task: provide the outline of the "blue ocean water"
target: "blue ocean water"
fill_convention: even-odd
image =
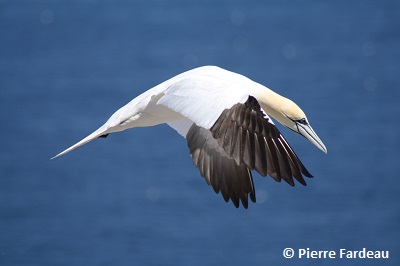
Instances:
[[[400,4],[396,1],[230,1],[159,0],[143,1],[98,1],[90,0],[54,1],[0,0],[0,265],[286,265],[398,265],[400,245],[399,160],[399,114]],[[303,108],[316,131],[329,149],[326,156],[304,139],[281,127],[282,132],[315,178],[308,180],[308,187],[290,186],[253,174],[258,201],[247,210],[228,204],[207,185],[193,165],[184,139],[166,125],[129,130],[96,141],[56,160],[48,159],[95,130],[116,110],[142,92],[179,73],[201,65],[216,65],[245,75],[292,99]],[[284,258],[282,254],[284,248],[320,250],[389,250],[391,259],[326,259]]]

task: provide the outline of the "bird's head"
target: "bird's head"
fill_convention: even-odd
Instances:
[[[299,106],[289,99],[275,93],[273,95],[269,95],[267,101],[261,104],[261,105],[265,111],[283,125],[292,130],[298,133],[303,136],[325,153],[327,153],[327,149],[321,140],[312,128],[305,114]]]

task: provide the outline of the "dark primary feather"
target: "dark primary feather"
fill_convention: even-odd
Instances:
[[[224,198],[227,202],[231,199],[235,206],[239,208],[239,199],[243,205],[246,209],[248,206],[248,194],[254,203],[256,199],[252,177],[250,170],[244,165],[240,165],[236,164],[233,158],[227,156],[226,152],[220,147],[219,147],[217,142],[212,136],[210,131],[193,124],[187,134],[187,139],[193,161],[196,167],[199,168],[201,174],[205,179],[207,183],[213,187],[215,192],[219,194],[220,190]]]
[[[303,176],[312,177],[275,125],[269,122],[262,111],[260,105],[254,97],[250,96],[244,104],[239,103],[223,111],[209,131],[194,124],[187,133],[187,139],[191,155],[195,165],[200,170],[201,174],[217,193],[221,191],[225,201],[231,200],[235,206],[239,207],[239,199],[246,209],[248,205],[248,194],[254,203],[256,200],[251,170],[255,170],[262,176],[270,175],[273,179],[279,182],[283,179],[293,187],[294,183],[293,177],[301,184],[306,185]]]

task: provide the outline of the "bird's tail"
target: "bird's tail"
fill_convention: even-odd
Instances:
[[[108,135],[109,132],[107,132],[108,128],[105,124],[98,129],[80,141],[72,146],[63,151],[55,156],[51,158],[51,160],[63,155],[95,139],[100,137]]]

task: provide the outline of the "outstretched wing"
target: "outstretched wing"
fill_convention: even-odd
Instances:
[[[285,139],[276,127],[264,113],[256,99],[250,95],[244,104],[238,103],[228,109],[225,109],[210,130],[213,136],[217,141],[220,147],[222,147],[229,157],[234,158],[236,164],[240,165],[245,164],[250,170],[254,169],[264,177],[268,174],[278,182],[282,179],[294,187],[293,177],[302,184],[306,185],[302,175],[303,174],[308,177],[312,177]]]
[[[157,103],[166,107],[178,113],[187,118],[199,126],[208,129],[213,125],[223,111],[237,103],[243,103],[248,99],[249,91],[244,90],[242,85],[240,83],[215,77],[204,76],[196,77],[184,78],[174,83],[163,92],[164,94]]]
[[[255,170],[263,176],[269,175],[279,183],[282,179],[294,187],[293,177],[302,184],[306,185],[303,176],[312,177],[277,128],[263,111],[254,96],[248,96],[247,102],[234,104],[231,108],[224,109],[211,128],[207,129],[197,125],[189,119],[168,123],[187,139],[188,146],[194,163],[208,184],[212,186],[217,194],[221,191],[225,201],[231,200],[237,208],[241,200],[243,207],[248,208],[248,195],[253,202],[257,201],[251,174],[251,170]]]
[[[230,199],[236,207],[239,207],[239,198],[244,208],[248,208],[248,194],[253,202],[256,202],[255,192],[251,173],[247,166],[243,164],[237,164],[233,158],[227,155],[223,148],[218,143],[214,138],[209,130],[203,128],[193,124],[190,128],[186,137],[191,156],[195,166],[199,169],[201,174],[205,179],[207,183],[213,187],[215,192],[217,193],[221,192],[226,202]]]

